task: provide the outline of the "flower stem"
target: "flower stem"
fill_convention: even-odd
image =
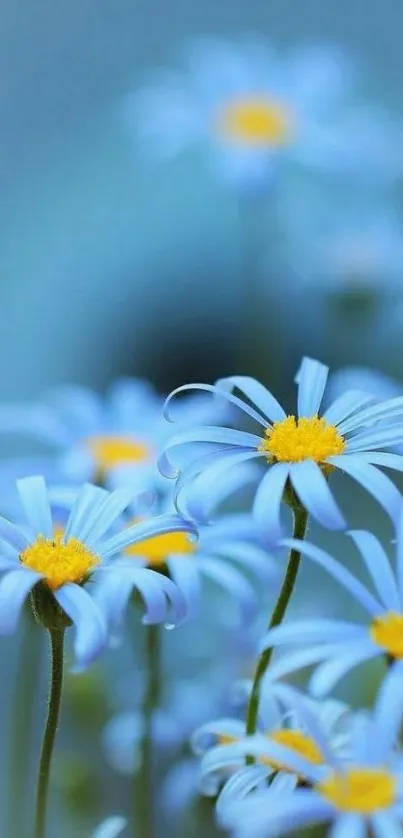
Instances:
[[[269,623],[269,630],[280,624],[284,617],[294,589],[300,564],[301,554],[298,550],[291,549],[286,571],[282,586]],[[252,689],[248,704],[246,722],[246,732],[248,736],[256,733],[261,689],[261,683],[270,663],[273,652],[273,647],[269,647],[262,652],[257,664]],[[294,508],[294,528],[293,537],[301,540],[305,537],[308,515],[304,507],[300,505]],[[248,757],[247,760],[253,762],[253,758]]]
[[[43,740],[39,765],[36,805],[35,826],[35,838],[45,838],[47,806],[51,763],[59,717],[62,693],[63,679],[64,647],[64,629],[49,629],[49,635],[51,651],[51,665],[52,669],[47,718]]]
[[[160,671],[161,653],[161,637],[159,625],[150,625],[145,629],[146,639],[146,665],[145,669],[146,683],[143,704],[143,721],[144,727],[140,747],[140,766],[135,778],[135,795],[134,799],[135,805],[134,831],[136,838],[153,838],[154,832],[154,797],[153,792],[154,770],[153,737],[154,715],[160,701],[161,689]]]

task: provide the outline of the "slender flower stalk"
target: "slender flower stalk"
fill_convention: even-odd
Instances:
[[[295,586],[301,558],[301,551],[291,548],[284,580],[269,623],[269,630],[281,624],[286,613]],[[268,647],[261,654],[258,660],[251,693],[247,709],[246,728],[247,736],[256,733],[261,692],[261,683],[270,663],[273,652],[273,647]],[[308,514],[305,508],[300,504],[294,506],[294,534],[298,533],[298,539],[303,540],[306,534]]]
[[[140,746],[140,767],[135,776],[135,790],[134,801],[135,805],[134,832],[136,838],[152,838],[155,834],[153,795],[154,771],[153,733],[155,714],[160,702],[161,692],[161,634],[159,625],[149,625],[145,630],[146,639],[145,643],[146,661],[145,673],[146,677],[146,683],[142,709],[143,731]]]
[[[54,628],[49,630],[49,634],[51,650],[51,665],[52,669],[47,718],[43,740],[39,765],[35,821],[35,838],[45,838],[46,826],[47,805],[51,764],[60,711],[63,682],[64,650],[64,628]]]

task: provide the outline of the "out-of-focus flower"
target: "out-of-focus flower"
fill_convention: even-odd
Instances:
[[[178,471],[169,460],[177,450],[188,452],[196,445],[198,454],[202,443],[215,446],[215,451],[197,459],[190,458],[180,474],[176,490],[177,502],[184,513],[200,521],[204,518],[206,499],[217,478],[231,468],[235,473],[240,464],[258,458],[266,462],[267,468],[256,493],[253,509],[255,519],[262,537],[275,544],[281,536],[281,509],[285,488],[291,484],[300,501],[310,514],[329,530],[345,528],[345,520],[329,488],[328,477],[335,468],[344,471],[365,488],[396,522],[400,510],[401,498],[397,489],[376,465],[403,470],[403,457],[383,450],[403,442],[403,397],[372,405],[373,397],[360,391],[346,391],[319,416],[329,370],[326,366],[309,358],[304,358],[297,376],[298,394],[297,416],[287,415],[273,395],[255,379],[243,376],[234,376],[219,380],[215,386],[199,384],[182,386],[172,393],[167,404],[179,393],[193,389],[211,392],[228,400],[261,426],[263,432],[256,434],[230,428],[206,427],[180,433],[169,440],[160,463],[161,469],[167,476],[178,477]],[[231,390],[238,390],[244,399],[232,395]]]
[[[53,623],[57,611],[66,628],[70,619],[76,628],[75,653],[78,668],[86,668],[104,648],[107,641],[107,626],[105,615],[86,588],[87,583],[99,574],[107,576],[111,581],[111,598],[119,587],[116,581],[130,579],[132,586],[139,590],[147,607],[144,622],[161,622],[167,619],[171,605],[178,619],[183,618],[186,609],[182,596],[171,580],[144,568],[135,568],[129,563],[108,561],[129,544],[138,542],[150,536],[177,531],[179,523],[181,531],[195,533],[194,527],[177,516],[160,516],[147,523],[139,523],[116,535],[107,535],[132,498],[132,494],[123,488],[110,493],[103,489],[87,484],[80,489],[63,531],[59,534],[55,529],[45,482],[42,477],[30,477],[17,482],[18,490],[27,522],[27,526],[18,526],[0,516],[0,530],[1,544],[0,570],[6,572],[0,583],[0,633],[9,634],[15,630],[25,600],[32,591],[34,612],[46,627],[49,613]]]
[[[350,535],[358,548],[375,589],[375,595],[335,559],[318,547],[291,539],[286,541],[287,546],[298,544],[298,550],[322,567],[348,591],[365,610],[368,616],[363,625],[343,620],[323,619],[312,619],[285,624],[268,632],[263,646],[293,646],[303,644],[303,648],[275,661],[271,668],[271,677],[278,677],[302,667],[321,661],[311,680],[311,691],[316,695],[322,695],[330,691],[341,678],[356,666],[382,655],[399,676],[403,687],[403,512],[400,517],[397,535],[397,569],[394,573],[382,546],[373,534],[365,531],[351,531]]]
[[[111,816],[102,822],[93,834],[93,838],[118,838],[122,833],[127,824],[126,819],[120,816]]]
[[[396,699],[400,692],[395,673],[390,673],[382,685],[373,713],[366,716],[358,713],[356,723],[352,725],[348,758],[344,759],[337,755],[317,720],[307,714],[302,703],[298,700],[298,710],[304,715],[307,728],[318,748],[326,754],[326,765],[316,765],[291,750],[261,736],[251,737],[244,747],[244,754],[253,754],[255,758],[265,757],[293,767],[294,772],[307,778],[311,788],[299,788],[274,795],[272,786],[265,789],[256,786],[253,779],[243,773],[243,778],[252,790],[236,789],[237,777],[231,778],[232,793],[226,796],[226,800],[217,806],[220,823],[238,838],[265,838],[269,835],[280,836],[316,823],[332,823],[332,834],[346,838],[360,838],[370,832],[380,838],[400,834],[402,818],[402,755],[396,749],[403,710],[402,703]]]
[[[357,206],[353,201],[346,209],[345,203],[332,196],[331,206],[329,198],[317,201],[303,194],[299,199],[291,198],[291,204],[287,206],[287,216],[285,221],[288,268],[298,284],[314,284],[316,292],[348,297],[355,295],[362,297],[366,294],[390,299],[395,291],[400,291],[403,278],[402,220],[387,207],[369,201],[364,205]]]
[[[341,51],[327,46],[311,46],[295,50],[284,56],[277,55],[272,48],[261,40],[252,38],[247,41],[232,44],[223,41],[203,39],[190,44],[187,55],[187,67],[184,73],[166,73],[154,84],[128,98],[127,108],[141,141],[159,157],[173,157],[195,143],[205,143],[213,166],[226,182],[249,191],[261,189],[271,182],[281,161],[288,160],[317,167],[332,167],[338,146],[345,157],[347,140],[336,139],[351,83],[351,69]]]
[[[258,543],[257,530],[251,515],[234,513],[229,513],[221,518],[212,526],[205,526],[198,529],[198,540],[192,539],[186,531],[157,536],[125,549],[126,563],[131,560],[133,568],[149,568],[172,579],[184,596],[190,613],[194,614],[200,609],[202,602],[202,578],[209,580],[225,590],[235,606],[239,608],[244,621],[249,621],[256,613],[257,594],[252,585],[253,579],[258,580],[260,586],[264,585],[267,591],[277,587],[279,573],[276,563]],[[110,593],[111,580],[106,578],[97,591],[97,599],[102,598],[104,592],[113,609],[111,616],[112,623],[120,623],[131,592],[130,579],[125,586],[121,579],[116,581],[117,588],[116,597],[111,598]],[[120,609],[116,606],[119,601]]]
[[[232,718],[224,718],[214,722],[210,722],[201,727],[194,735],[192,741],[196,754],[203,756],[200,771],[200,787],[203,794],[216,796],[223,781],[244,766],[248,740],[245,722]],[[314,765],[323,765],[326,761],[326,757],[308,729],[304,720],[293,705],[295,701],[294,691],[291,692],[292,701],[290,705],[290,693],[288,688],[271,680],[271,692],[267,699],[262,701],[260,708],[260,733],[270,741],[284,746]],[[304,697],[304,712],[312,717],[323,729],[336,752],[346,748],[347,721],[350,713],[349,708],[341,702],[330,700],[319,703]],[[288,763],[262,756],[259,760],[259,769],[255,773],[255,783],[259,784],[276,773],[281,772],[294,775],[294,786],[298,784],[299,774]]]
[[[67,385],[48,392],[40,402],[28,404],[2,405],[0,409],[0,432],[18,434],[40,440],[52,449],[57,456],[55,465],[63,477],[77,484],[87,480],[101,482],[109,488],[115,488],[123,482],[136,487],[138,491],[148,492],[160,487],[160,479],[156,466],[158,455],[172,430],[163,417],[163,400],[147,381],[127,378],[116,381],[109,389],[105,397],[86,387]],[[176,419],[184,428],[213,419],[220,421],[219,411],[205,398],[187,399],[180,408]]]

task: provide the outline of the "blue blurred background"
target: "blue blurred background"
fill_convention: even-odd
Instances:
[[[402,379],[403,249],[403,148],[400,118],[403,103],[401,34],[403,11],[394,0],[344,0],[328,5],[321,0],[248,2],[206,0],[201,4],[144,0],[71,0],[66,4],[44,0],[26,4],[3,0],[0,10],[0,315],[2,400],[29,400],[50,386],[72,381],[102,390],[120,374],[147,377],[163,392],[190,380],[208,381],[242,368],[262,378],[290,403],[293,375],[302,354],[310,354],[335,367],[362,364]],[[313,170],[289,174],[283,190],[267,191],[262,202],[257,251],[248,252],[242,213],[243,199],[213,174],[199,145],[170,161],[159,162],[144,154],[126,115],[127,96],[166,69],[183,69],[183,49],[193,38],[216,37],[234,42],[252,32],[284,52],[306,43],[331,43],[346,50],[357,70],[357,106],[379,107],[380,120],[392,125],[390,150],[385,142],[384,171],[378,154],[376,173],[372,172],[371,136],[368,140],[368,179]],[[87,712],[85,687],[71,687],[58,771],[59,793],[53,813],[56,836],[86,836],[101,814],[124,809],[129,786],[97,761],[96,738],[111,713],[122,706],[111,687],[118,665],[109,662],[88,678],[101,678],[95,727],[92,688]],[[196,821],[193,808],[172,834],[212,835],[209,801],[198,804]],[[343,493],[352,523],[379,514],[379,530],[387,532],[383,516],[353,488]],[[1,640],[5,709],[12,698],[17,644]],[[296,607],[298,613],[308,613],[318,580],[308,568]],[[203,653],[204,681],[209,684],[217,628],[211,620]],[[368,704],[376,681],[374,673],[365,681],[352,679],[348,692]],[[231,671],[234,676],[250,671],[253,636]],[[331,613],[337,613],[339,594],[323,579],[323,602]],[[200,644],[200,624],[194,641],[188,641],[186,672],[191,672],[194,644]],[[73,819],[60,826],[60,812],[71,810]],[[9,724],[4,709],[3,734]],[[363,229],[355,234],[357,217]]]

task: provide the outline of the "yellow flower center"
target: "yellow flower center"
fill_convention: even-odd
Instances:
[[[323,763],[323,756],[314,740],[309,736],[298,730],[286,729],[281,729],[272,733],[268,736],[270,740],[291,750],[312,764],[318,765]],[[294,773],[292,768],[282,763],[272,760],[265,759],[265,762],[269,764],[276,770],[288,771]]]
[[[287,145],[292,140],[292,128],[290,116],[284,105],[266,97],[257,95],[253,97],[230,101],[221,109],[218,119],[218,131],[228,139],[234,142],[257,148],[272,147],[281,147]]]
[[[300,462],[307,459],[311,459],[318,463],[325,461],[328,457],[341,454],[345,449],[346,445],[345,441],[335,426],[326,422],[326,420],[317,416],[297,419],[291,415],[269,427],[265,432],[266,438],[261,441],[260,449],[266,456],[269,462]]]
[[[115,467],[141,463],[151,458],[151,448],[145,443],[128,437],[124,437],[103,435],[96,435],[87,439],[86,442],[95,462],[97,471],[102,474]]]
[[[148,566],[153,567],[159,567],[163,566],[170,555],[189,555],[194,553],[197,545],[190,540],[188,533],[184,532],[174,532],[155,536],[145,540],[140,543],[128,546],[125,551],[128,555],[146,559]]]
[[[370,635],[373,642],[382,648],[389,655],[394,658],[403,658],[403,615],[394,612],[390,612],[374,619],[370,628]]]
[[[53,539],[47,539],[41,536],[20,555],[20,561],[26,567],[43,574],[48,585],[52,590],[56,590],[64,584],[72,582],[79,584],[83,582],[90,572],[99,562],[99,558],[94,554],[80,541],[74,538],[69,538],[66,543],[62,542],[62,534],[54,535]]]
[[[323,756],[314,740],[301,731],[283,728],[266,734],[267,739],[285,747],[295,752],[309,762],[316,765],[323,763]],[[266,757],[259,757],[257,761],[271,767],[276,771],[286,771],[290,773],[295,773],[294,770],[285,764]],[[218,739],[219,744],[224,745],[232,744],[238,741],[236,737],[229,735],[221,735]]]
[[[396,779],[386,770],[365,768],[358,769],[354,768],[341,775],[333,774],[317,786],[317,790],[335,807],[344,812],[352,812],[363,815],[368,815],[391,806],[396,801],[397,787]]]

